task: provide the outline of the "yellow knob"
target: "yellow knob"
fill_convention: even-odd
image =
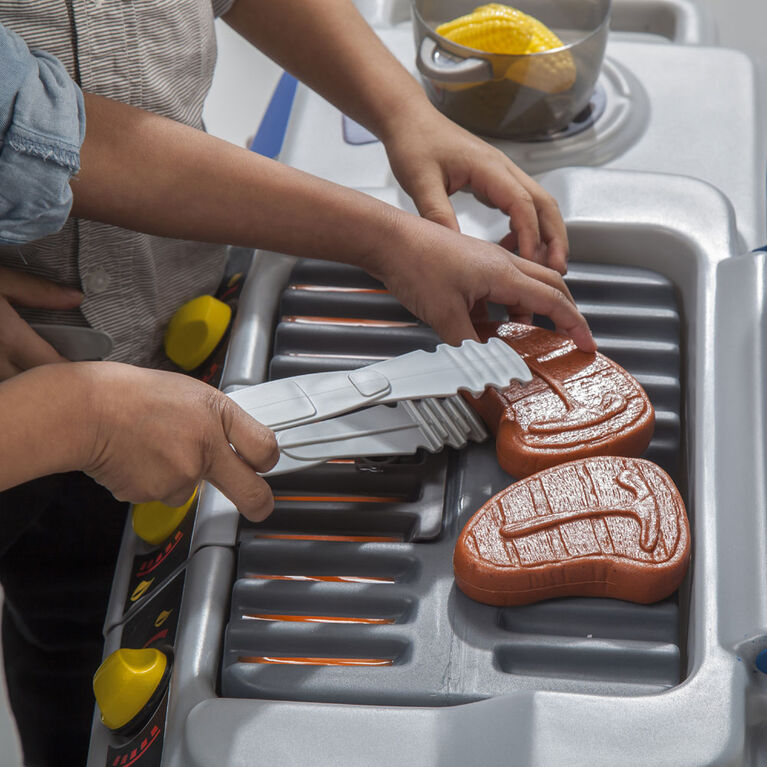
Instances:
[[[132,524],[135,534],[150,545],[157,545],[169,537],[178,527],[184,519],[194,503],[197,493],[196,487],[194,493],[181,507],[171,507],[158,501],[140,503],[133,506],[132,517]]]
[[[160,686],[163,680],[168,663],[166,655],[159,650],[153,648],[139,649],[128,649],[122,648],[114,652],[103,661],[93,678],[93,689],[103,722],[109,728],[115,730],[122,728],[130,722],[144,709]]]
[[[164,340],[165,355],[183,369],[189,371],[195,369],[207,359],[223,337],[230,322],[232,311],[228,305],[210,295],[204,295],[191,300],[179,308],[170,321]]]

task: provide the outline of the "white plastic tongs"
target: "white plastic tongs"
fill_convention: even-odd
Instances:
[[[309,374],[255,385],[232,392],[229,396],[250,415],[276,432],[280,451],[279,461],[267,475],[297,471],[337,458],[412,454],[422,447],[433,453],[447,446],[461,448],[470,440],[481,442],[489,435],[482,422],[457,392],[462,389],[479,396],[488,386],[504,388],[513,380],[528,382],[533,376],[520,356],[502,340],[492,337],[486,344],[467,339],[458,347],[441,344],[434,352],[416,351],[355,370]]]

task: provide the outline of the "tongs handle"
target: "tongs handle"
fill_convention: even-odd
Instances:
[[[527,382],[533,377],[523,359],[501,339],[491,338],[484,344],[468,339],[457,348],[441,343],[434,352],[416,351],[351,371],[315,373],[261,384],[233,392],[229,396],[255,419],[277,431],[307,423],[326,420],[331,417],[372,405],[406,400],[450,396],[462,389],[478,395],[488,386],[507,387],[512,379]]]
[[[321,422],[305,424],[279,432],[277,436],[280,452],[279,462],[265,475],[281,474],[306,469],[332,459],[348,457],[382,457],[414,454],[421,447],[435,454],[447,445],[460,449],[470,441],[481,442],[489,435],[482,422],[460,395],[444,399],[429,398],[421,400],[403,401],[393,406],[379,405],[346,414]]]

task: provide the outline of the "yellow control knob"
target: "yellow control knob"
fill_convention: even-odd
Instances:
[[[228,305],[210,295],[204,295],[191,300],[179,308],[170,321],[164,340],[165,352],[169,359],[183,369],[189,371],[195,369],[209,357],[223,337],[230,322],[232,311]]]
[[[197,487],[189,500],[180,507],[171,507],[158,501],[140,503],[133,506],[132,517],[132,524],[135,534],[150,545],[157,545],[169,537],[178,527],[184,519],[191,508],[197,496]]]
[[[128,649],[122,648],[114,652],[105,659],[95,674],[93,680],[93,689],[104,725],[113,730],[118,730],[126,726],[142,712],[162,688],[168,668],[168,659],[164,653],[155,648],[137,649]]]

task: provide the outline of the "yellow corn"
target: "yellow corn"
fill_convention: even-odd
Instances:
[[[438,26],[436,33],[456,43],[490,53],[518,55],[539,54],[565,47],[558,36],[538,20],[512,7],[497,3],[493,3],[478,7],[471,13]],[[548,93],[558,93],[566,90],[574,84],[576,76],[574,61],[569,51],[563,50],[543,56],[534,56],[513,61],[505,74],[506,78]]]
[[[530,17],[515,9],[497,4],[491,4],[478,7],[472,13],[441,25],[435,30],[438,34],[452,41],[464,46],[492,53],[509,54],[526,54],[532,42],[532,30],[526,22]]]

